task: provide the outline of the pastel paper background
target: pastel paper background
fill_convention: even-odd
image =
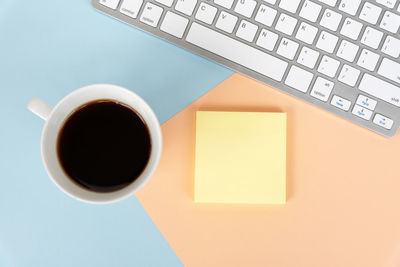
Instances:
[[[79,202],[66,196],[51,181],[43,167],[40,151],[40,138],[44,122],[25,108],[29,100],[36,95],[54,106],[63,96],[80,87],[96,83],[111,83],[131,89],[145,99],[154,109],[160,121],[164,122],[200,96],[228,77],[232,72],[226,69],[97,12],[93,9],[89,0],[77,0],[61,1],[57,0],[29,1],[0,0],[0,222],[0,266],[8,267],[85,266],[182,266],[181,262],[140,204],[136,198],[105,206],[91,205]]]
[[[400,145],[400,136],[390,139],[385,138],[267,86],[239,74],[235,74],[229,78],[163,125],[163,131],[165,144],[160,166],[150,183],[138,193],[137,197],[184,264],[190,267],[217,267],[221,266],[238,267],[246,266],[259,267],[271,266],[276,267],[339,267],[396,267],[400,266],[400,193],[400,175],[397,170]],[[193,203],[195,131],[195,114],[197,110],[287,112],[287,203],[283,205],[254,205]]]

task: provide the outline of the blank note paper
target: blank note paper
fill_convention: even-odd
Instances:
[[[196,116],[196,143],[195,166],[195,181],[194,200],[198,203],[232,203],[255,204],[284,204],[286,200],[286,113],[248,112],[229,112],[197,111]]]

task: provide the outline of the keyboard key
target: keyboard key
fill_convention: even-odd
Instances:
[[[340,32],[343,35],[351,39],[356,40],[357,40],[361,30],[363,26],[362,23],[361,23],[349,18],[346,18]]]
[[[311,91],[310,95],[322,101],[326,102],[328,99],[334,86],[334,83],[321,77],[317,77],[317,78]]]
[[[223,10],[220,14],[218,19],[216,23],[216,28],[217,28],[229,33],[232,33],[236,24],[238,20],[239,19],[235,16],[228,13],[224,11]]]
[[[380,114],[376,114],[373,120],[374,123],[389,130],[392,128],[393,124],[393,120],[386,117]]]
[[[306,71],[296,66],[292,66],[289,72],[285,81],[285,84],[295,89],[305,93],[308,89],[312,80],[313,76],[314,75],[310,72]]]
[[[299,44],[286,38],[282,38],[282,39],[276,53],[287,58],[291,60],[293,59],[296,53],[299,46]]]
[[[257,72],[273,79],[277,81],[281,81],[287,67],[288,63],[282,60],[261,51],[213,30],[203,26],[195,22],[193,22],[187,35],[186,41],[211,52]],[[211,42],[208,40],[214,40]]]
[[[279,18],[278,20],[275,28],[279,31],[284,33],[288,35],[291,35],[297,23],[297,19],[294,18],[283,13],[282,13]]]
[[[334,77],[340,64],[340,62],[334,59],[327,56],[323,56],[318,68],[318,72],[319,72],[328,76],[332,78]]]
[[[160,7],[149,2],[145,4],[145,6],[141,16],[140,19],[140,21],[153,27],[156,27],[158,23],[162,13],[163,13],[163,9]]]
[[[177,0],[177,2],[175,6],[175,9],[180,12],[189,16],[191,16],[197,3],[197,0]]]
[[[318,30],[316,27],[312,26],[311,25],[304,22],[302,22],[296,34],[296,38],[308,44],[312,44],[315,38],[318,31]]]
[[[376,0],[377,3],[384,5],[390,8],[393,8],[396,2],[396,0]]]
[[[366,120],[368,120],[370,119],[372,115],[372,111],[356,104],[353,108],[352,113],[357,116]]]
[[[343,11],[353,16],[356,14],[361,2],[361,0],[342,0],[340,4],[339,5],[339,10]]]
[[[138,14],[143,3],[143,0],[124,0],[120,8],[120,12],[124,14],[133,18],[136,18]]]
[[[387,36],[381,50],[382,50],[382,52],[395,58],[399,57],[400,53],[400,40],[395,38],[391,36]]]
[[[370,51],[366,49],[363,49],[359,57],[357,64],[358,65],[368,70],[372,71],[374,70],[379,59],[379,55]]]
[[[336,95],[335,95],[332,97],[331,104],[332,105],[345,111],[348,111],[351,105],[351,102],[348,100],[343,98]]]
[[[285,10],[291,13],[296,13],[296,12],[301,0],[281,0],[279,4],[279,6],[280,8]]]
[[[366,73],[363,77],[360,83],[359,88],[360,90],[394,105],[400,108],[400,88],[387,82]]]
[[[214,0],[214,3],[218,5],[226,8],[229,9],[232,7],[234,0]]]
[[[257,2],[253,0],[239,0],[237,3],[235,8],[234,11],[244,16],[249,18],[252,16],[254,9],[256,6]]]
[[[350,62],[353,62],[357,53],[359,49],[359,46],[345,40],[342,40],[342,41],[336,55],[341,58],[346,60]]]
[[[185,18],[172,12],[168,11],[165,16],[163,21],[160,27],[160,30],[170,34],[178,38],[182,38],[188,23],[188,19]]]
[[[300,64],[312,69],[314,68],[317,61],[320,53],[314,50],[307,47],[303,47],[297,59],[297,62]]]
[[[400,11],[400,5],[399,3],[397,10],[399,13]]]
[[[328,5],[333,7],[334,6],[336,5],[337,0],[319,0],[319,1],[324,3]]]
[[[257,27],[256,25],[244,20],[242,20],[239,25],[238,29],[236,33],[236,36],[249,42],[252,42],[256,33],[258,29],[258,25]]]
[[[380,43],[383,36],[383,34],[382,32],[370,27],[367,27],[365,30],[363,35],[361,39],[361,43],[371,47],[375,49],[377,49]]]
[[[365,3],[361,12],[359,16],[360,19],[370,23],[372,24],[376,24],[382,10],[383,9],[379,7],[368,2],[365,2]]]
[[[322,7],[320,6],[322,5],[315,4],[315,3],[308,0],[306,0],[303,5],[299,14],[300,16],[301,17],[308,20],[312,22],[316,22],[320,13]]]
[[[316,45],[316,47],[325,51],[329,53],[333,53],[339,38],[336,36],[324,31],[322,31]]]
[[[154,0],[157,2],[166,6],[171,7],[174,0]]]
[[[380,24],[380,28],[381,28],[388,31],[392,33],[397,33],[398,30],[400,26],[400,16],[388,11],[386,11],[384,15]]]
[[[273,50],[278,39],[278,35],[275,33],[265,29],[262,29],[260,33],[257,41],[256,44],[261,47],[270,51],[272,51]]]
[[[360,74],[360,70],[354,68],[346,64],[344,64],[338,78],[339,81],[348,85],[352,87],[355,86],[356,83]]]
[[[342,15],[329,9],[326,9],[321,19],[320,24],[320,25],[333,31],[336,31],[339,25],[342,18]]]
[[[272,25],[277,13],[277,11],[276,10],[264,5],[260,5],[260,6],[256,15],[255,18],[256,21],[261,23],[267,26],[271,26]]]
[[[400,84],[400,63],[384,58],[382,61],[380,66],[378,70],[378,74]]]
[[[377,102],[377,101],[368,97],[363,95],[359,95],[357,99],[356,104],[357,104],[368,109],[373,110],[375,109]]]
[[[118,5],[120,0],[100,0],[99,3],[107,7],[112,9],[116,9]]]
[[[203,2],[201,2],[199,7],[195,16],[195,18],[203,22],[208,24],[212,24],[213,21],[217,11],[217,8],[214,7]]]

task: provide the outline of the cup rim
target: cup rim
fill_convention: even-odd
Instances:
[[[150,179],[154,173],[159,163],[162,152],[162,134],[160,124],[155,113],[146,101],[134,92],[120,86],[109,84],[94,84],[79,88],[66,95],[54,106],[43,128],[41,140],[41,153],[43,162],[46,170],[52,181],[56,184],[59,189],[71,197],[87,203],[98,204],[104,204],[116,202],[127,198],[133,195],[145,185]],[[116,100],[132,108],[139,113],[147,125],[151,138],[152,143],[150,157],[146,166],[140,175],[130,184],[118,190],[110,192],[97,192],[86,189],[75,182],[68,176],[62,168],[57,155],[57,160],[58,168],[62,170],[63,175],[55,173],[54,166],[50,166],[48,147],[50,145],[47,141],[52,122],[60,108],[66,105],[70,99],[78,95],[91,90],[100,90],[100,89],[109,91],[113,94],[122,93],[129,95],[140,104],[142,108],[146,110],[146,116],[139,112],[138,107],[128,103],[122,99],[117,97],[113,98],[107,97],[97,97],[90,100],[105,99]],[[65,121],[71,114],[75,110],[83,104],[72,107],[69,113],[61,119],[65,124]],[[65,186],[64,182],[75,188],[79,192],[85,191],[87,194],[78,194]],[[60,128],[56,132],[56,140],[59,136]]]

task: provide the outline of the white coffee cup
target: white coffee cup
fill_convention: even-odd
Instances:
[[[152,176],[156,169],[160,159],[162,150],[162,135],[159,122],[153,111],[145,101],[133,92],[124,88],[118,86],[106,84],[95,84],[78,89],[69,94],[59,101],[54,108],[53,108],[40,99],[34,97],[28,105],[28,109],[46,121],[42,132],[41,147],[42,156],[45,167],[49,175],[55,184],[63,191],[70,196],[79,200],[91,203],[109,203],[118,201],[131,196],[147,183]],[[76,109],[84,104],[99,99],[105,99],[114,100],[129,106],[138,112],[146,123],[150,132],[151,144],[151,150],[149,162],[144,170],[141,174],[134,182],[123,188],[116,191],[106,193],[90,191],[80,186],[71,180],[63,170],[57,154],[57,143],[58,135],[65,121]]]

